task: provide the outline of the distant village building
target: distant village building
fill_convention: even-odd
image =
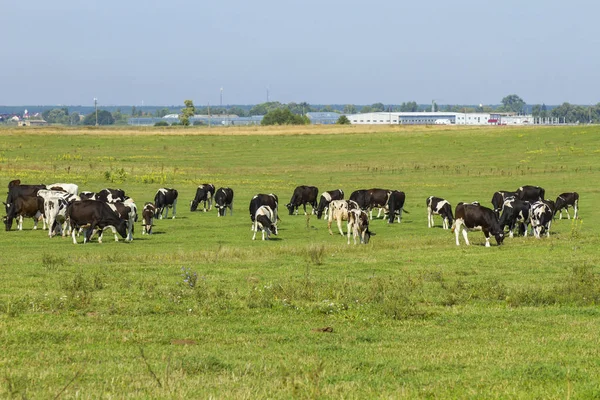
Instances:
[[[419,125],[525,125],[534,123],[532,115],[521,116],[499,113],[467,113],[445,112],[375,112],[370,113],[346,115],[352,124],[384,124]]]

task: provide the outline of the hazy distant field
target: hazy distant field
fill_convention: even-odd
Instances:
[[[352,398],[600,398],[600,354],[598,326],[600,315],[599,234],[600,126],[552,128],[336,127],[193,129],[0,129],[0,186],[17,177],[25,184],[75,182],[84,190],[121,187],[141,206],[161,187],[174,187],[180,192],[177,219],[156,221],[154,236],[142,236],[139,224],[132,243],[116,242],[107,233],[102,244],[73,245],[68,237],[48,239],[46,231],[32,231],[33,221],[25,220],[23,231],[0,232],[0,397],[30,398]],[[494,190],[514,190],[525,183],[543,186],[549,199],[565,191],[579,191],[581,221],[555,220],[550,239],[507,238],[504,245],[485,249],[482,232],[469,233],[472,246],[458,246],[436,216],[437,228],[427,229],[425,198],[434,194],[452,202],[477,200],[488,207]],[[371,222],[375,235],[368,246],[348,246],[344,237],[328,235],[326,223],[313,216],[288,216],[284,207],[296,185],[316,185],[321,191],[342,188],[348,197],[353,190],[376,187],[403,190],[408,198],[403,223],[390,225],[379,219]],[[270,242],[252,241],[247,203],[258,192],[274,192],[280,197],[280,235]],[[199,183],[233,187],[235,194],[233,217],[217,218],[215,213],[189,212],[189,204]]]

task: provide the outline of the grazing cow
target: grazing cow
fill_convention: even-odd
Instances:
[[[69,193],[76,196],[78,195],[78,190],[79,188],[77,184],[61,183],[56,183],[51,185],[47,185],[47,189],[52,190],[58,190]]]
[[[84,236],[84,243],[88,242],[97,228],[102,230],[109,226],[115,227],[117,231],[123,238],[127,238],[127,221],[120,218],[106,202],[94,200],[89,200],[85,201],[76,201],[68,205],[66,215],[70,222],[72,239],[74,244],[78,244],[75,237],[76,232],[81,228],[88,228]],[[102,243],[102,234],[98,239],[98,243]]]
[[[119,202],[109,203],[109,205],[114,212],[118,215],[120,219],[127,221],[127,236],[126,241],[133,241],[134,225],[138,218],[137,215],[137,207],[133,199],[129,198],[123,202],[117,201]],[[110,226],[113,232],[116,241],[118,241],[118,238],[116,234],[115,227]]]
[[[147,202],[144,207],[142,211],[142,221],[143,219],[142,235],[147,234],[152,234],[153,219],[156,211],[155,207],[153,203]]]
[[[348,210],[348,229],[347,236],[348,240],[347,243],[350,244],[350,237],[352,232],[354,243],[356,246],[357,242],[357,238],[361,237],[360,238],[360,244],[368,244],[370,237],[375,235],[375,233],[369,231],[369,218],[368,214],[364,211],[359,209]]]
[[[556,212],[556,204],[553,200],[545,199],[544,200],[540,200],[544,203],[549,207],[552,212],[553,216],[553,220],[554,219]]]
[[[443,229],[449,229],[454,219],[452,211],[451,204],[446,200],[438,197],[430,196],[426,201],[427,206],[428,220],[428,227],[430,228],[434,226],[434,220],[433,215],[440,215],[443,220]]]
[[[11,231],[13,220],[17,218],[17,230],[23,230],[23,217],[30,217],[34,219],[34,225],[33,229],[36,230],[38,222],[40,219],[44,221],[43,217],[44,207],[44,200],[36,195],[31,196],[20,196],[13,199],[10,204],[7,203],[7,214],[3,219],[6,231]]]
[[[262,240],[265,240],[265,232],[266,234],[266,239],[269,240],[271,232],[276,235],[277,235],[276,217],[272,209],[268,206],[260,206],[257,210],[255,216],[253,224],[253,229],[254,233],[252,239],[255,240],[256,234],[260,228],[262,232]]]
[[[155,217],[159,219],[163,219],[163,212],[166,208],[165,218],[168,218],[168,213],[169,208],[173,208],[172,219],[175,219],[176,215],[176,208],[178,193],[176,189],[164,188],[160,188],[155,195],[154,202],[156,209]]]
[[[530,210],[532,230],[535,237],[539,239],[542,234],[545,232],[548,238],[550,235],[550,229],[553,217],[553,213],[551,209],[547,204],[542,201],[538,201],[531,204],[531,212]]]
[[[254,223],[257,210],[262,206],[265,205],[270,207],[274,214],[274,221],[276,225],[278,219],[278,197],[274,194],[256,194],[251,200],[249,207],[250,217],[253,223]]]
[[[514,192],[501,190],[494,193],[492,198],[491,201],[493,207],[494,213],[495,211],[498,217],[499,217],[505,200],[510,197],[516,197],[517,192]]]
[[[57,229],[62,236],[64,236],[64,229],[67,228],[66,223],[66,209],[69,203],[80,200],[79,196],[67,192],[54,190],[38,190],[37,196],[43,198],[45,223],[47,224],[49,231],[48,233],[51,239]]]
[[[545,190],[538,186],[521,186],[516,192],[516,198],[523,201],[527,201],[531,203],[544,199],[545,195]]]
[[[195,197],[190,204],[190,212],[196,211],[198,206],[201,201],[204,205],[203,210],[205,213],[207,210],[207,201],[209,206],[208,211],[212,210],[212,200],[214,196],[215,192],[215,186],[212,184],[206,183],[198,186]]]
[[[568,193],[563,193],[558,196],[556,200],[555,208],[552,213],[557,214],[555,213],[559,212],[559,219],[562,219],[562,210],[564,209],[567,215],[568,219],[570,219],[570,215],[568,209],[569,206],[573,207],[574,211],[574,219],[577,219],[578,215],[578,208],[579,194],[576,192],[566,192]]]
[[[478,230],[482,230],[485,236],[486,242],[485,246],[490,247],[489,239],[490,235],[494,235],[498,245],[501,245],[504,239],[504,235],[494,211],[488,208],[479,205],[471,204],[459,203],[456,208],[455,213],[455,220],[451,231],[455,233],[456,240],[456,244],[460,246],[459,237],[461,229],[466,245],[470,245],[467,235],[467,229]]]
[[[307,215],[306,208],[306,204],[310,204],[312,208],[312,214],[315,214],[317,206],[318,188],[313,186],[306,186],[302,185],[295,188],[292,196],[290,202],[286,206],[289,211],[289,215],[298,214],[298,208],[301,204],[304,209],[304,214]]]
[[[340,188],[335,190],[329,191],[322,193],[317,209],[317,218],[320,219],[325,212],[325,218],[329,218],[327,213],[329,208],[329,204],[334,200],[342,200],[344,197],[344,193]]]
[[[509,237],[513,239],[513,232],[518,223],[518,232],[520,232],[527,236],[528,230],[528,226],[530,222],[530,210],[531,206],[529,202],[525,202],[512,197],[507,199],[506,199],[503,205],[501,216],[499,220],[500,227],[503,231],[505,226],[508,226],[509,230]]]
[[[218,208],[217,213],[218,217],[226,215],[226,209],[229,208],[230,210],[230,214],[232,217],[233,209],[233,201],[234,193],[232,189],[228,187],[222,187],[217,190],[214,197],[216,206]]]
[[[331,227],[333,220],[337,221],[338,230],[343,237],[344,235],[341,224],[342,224],[342,221],[348,221],[348,211],[355,209],[360,209],[359,204],[352,200],[332,200],[329,205],[328,226],[328,230],[331,236],[333,233]],[[346,229],[349,231],[349,228]]]
[[[353,192],[350,197],[350,200],[354,200],[358,204],[360,208],[364,210],[369,211],[370,219],[373,219],[372,213],[373,207],[379,207],[378,218],[380,217],[382,210],[386,208],[391,192],[390,190],[382,189],[375,189],[362,190],[358,190]]]
[[[98,200],[97,193],[89,191],[82,191],[79,195],[79,196],[82,201],[85,200]]]
[[[7,215],[13,201],[20,197],[36,197],[39,190],[45,190],[47,185],[21,185],[19,180],[14,180],[9,183],[8,188],[8,192],[6,202],[4,202]]]
[[[404,192],[400,191],[392,190],[389,196],[388,205],[388,216],[389,218],[388,223],[393,223],[397,215],[398,223],[402,223],[401,222],[402,215],[403,211],[407,213],[409,212],[403,209],[405,202],[406,197]]]
[[[103,189],[96,194],[96,200],[102,201],[108,203],[113,203],[118,201],[122,202],[126,200],[125,192],[120,189]]]

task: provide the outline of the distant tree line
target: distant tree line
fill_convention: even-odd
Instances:
[[[544,104],[528,105],[519,95],[511,94],[504,97],[499,106],[469,105],[438,105],[435,101],[428,105],[419,104],[415,101],[404,102],[400,104],[386,105],[380,102],[360,106],[352,104],[338,105],[312,105],[306,102],[291,102],[286,104],[276,101],[262,103],[251,106],[194,107],[190,100],[185,101],[190,102],[191,107],[184,107],[185,113],[179,108],[167,107],[140,107],[132,106],[130,112],[124,111],[119,108],[110,107],[111,111],[98,109],[98,125],[125,125],[130,117],[152,117],[161,118],[170,114],[176,114],[185,118],[179,122],[184,125],[189,124],[191,116],[199,114],[216,116],[221,115],[236,115],[242,117],[261,115],[268,118],[263,118],[264,124],[292,124],[307,123],[306,114],[310,112],[326,112],[344,114],[350,114],[376,112],[413,112],[426,111],[461,112],[469,113],[478,112],[493,112],[527,114],[531,113],[535,118],[554,118],[567,123],[600,123],[600,103],[591,106],[573,105],[569,103],[564,103],[559,106],[548,107]],[[44,110],[40,116],[50,124],[75,125],[96,125],[96,111],[81,116],[78,112],[69,112],[68,107],[58,107]]]

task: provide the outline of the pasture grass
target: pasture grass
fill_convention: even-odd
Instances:
[[[153,236],[142,236],[139,224],[132,243],[114,242],[107,233],[102,244],[73,245],[69,237],[48,239],[46,231],[32,231],[33,222],[26,219],[23,230],[0,233],[0,396],[6,398],[560,398],[592,398],[600,396],[600,366],[598,326],[600,296],[598,184],[600,176],[600,128],[595,126],[559,127],[310,127],[191,129],[117,129],[13,128],[0,130],[0,185],[17,178],[24,183],[75,182],[85,191],[118,186],[135,199],[139,207],[152,200],[158,187],[174,187],[180,192],[176,219],[156,220]],[[477,200],[488,206],[494,190],[514,190],[525,183],[545,186],[548,199],[568,190],[580,192],[580,220],[555,220],[550,238],[507,238],[504,245],[485,248],[481,232],[469,233],[472,245],[456,247],[453,235],[440,227],[427,229],[425,199],[434,194],[452,202]],[[367,246],[346,245],[346,238],[328,234],[326,223],[315,216],[288,216],[285,207],[296,185],[316,185],[321,191],[342,188],[348,197],[353,190],[374,187],[404,190],[407,198],[403,223],[390,225],[380,219],[371,222],[375,235]],[[251,197],[258,192],[275,193],[280,197],[280,234],[271,241],[252,241],[247,207]],[[198,184],[207,182],[234,188],[234,215],[217,219],[215,211],[190,213],[189,205]]]

